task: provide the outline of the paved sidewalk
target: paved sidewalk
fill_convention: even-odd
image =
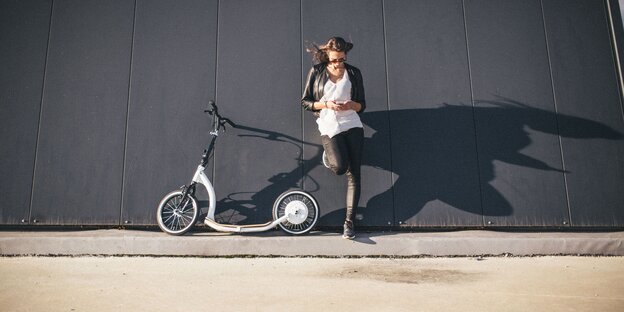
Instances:
[[[497,257],[425,258],[221,258],[113,257],[0,257],[0,310],[17,312],[58,311],[184,311],[358,311],[406,311],[493,311],[560,311],[617,312],[624,311],[624,257]]]
[[[291,236],[279,231],[273,231],[256,234],[237,234],[210,232],[196,232],[181,236],[172,236],[156,231],[118,230],[108,230],[31,232],[0,231],[0,255],[142,255],[165,256],[239,256],[243,255],[276,256],[453,256],[496,255],[508,254],[520,256],[537,255],[624,255],[624,232],[541,232],[508,232],[472,230],[466,231],[432,232],[384,232],[358,233],[358,237],[353,241],[343,239],[336,233],[316,231],[303,236]]]

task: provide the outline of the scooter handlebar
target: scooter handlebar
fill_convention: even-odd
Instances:
[[[210,100],[208,103],[208,105],[209,109],[203,111],[206,113],[209,113],[211,115],[214,113],[218,113],[218,109],[214,101]]]
[[[210,109],[203,111],[212,115],[214,114],[216,118],[213,121],[218,128],[222,128],[225,129],[225,125],[227,124],[233,127],[237,127],[237,125],[228,118],[222,117],[218,112],[218,108],[215,102],[211,100],[207,103]]]

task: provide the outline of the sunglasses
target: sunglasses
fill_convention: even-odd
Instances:
[[[346,60],[346,58],[339,58],[341,59],[328,60],[329,63],[344,63]]]

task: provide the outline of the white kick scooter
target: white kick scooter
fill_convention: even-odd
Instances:
[[[209,196],[209,208],[204,223],[217,231],[242,233],[267,231],[278,226],[285,232],[296,235],[306,233],[314,227],[318,219],[319,209],[316,200],[307,192],[300,190],[290,190],[280,195],[273,204],[273,220],[263,224],[243,225],[222,224],[215,221],[216,198],[214,189],[204,171],[214,147],[220,128],[225,129],[226,124],[235,127],[237,126],[227,118],[222,117],[218,112],[218,108],[213,101],[208,101],[211,109],[203,111],[213,116],[213,129],[210,133],[212,137],[209,147],[204,151],[201,161],[192,179],[192,183],[168,194],[160,201],[157,211],[157,219],[159,227],[165,232],[172,235],[181,235],[189,231],[197,221],[199,211],[195,193],[196,185],[200,184],[204,186]]]

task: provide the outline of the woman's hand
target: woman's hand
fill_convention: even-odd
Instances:
[[[351,101],[350,100],[340,106],[342,106],[342,109],[340,110],[353,110],[356,112],[358,112],[361,108],[361,104],[353,101]]]
[[[326,108],[331,110],[338,111],[344,110],[344,104],[339,104],[334,101],[326,101],[325,104]]]
[[[340,104],[339,104],[334,101],[329,101],[325,102],[325,108],[336,111],[340,111],[353,110],[357,112],[361,109],[361,104],[358,103],[353,101],[348,101],[344,103]]]

